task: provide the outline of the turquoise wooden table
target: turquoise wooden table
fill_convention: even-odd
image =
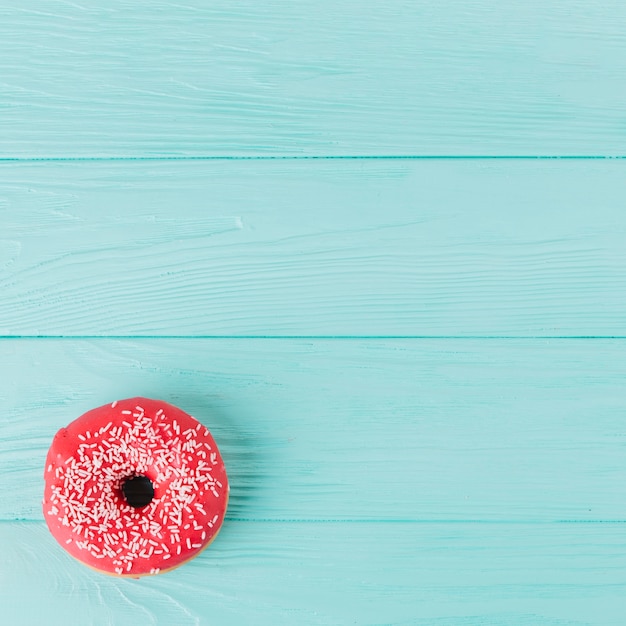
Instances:
[[[399,624],[425,626],[623,626],[626,621],[626,6],[622,1],[448,0],[444,3],[379,0],[225,1],[25,0],[0,6],[0,603],[3,623],[14,625],[218,625]],[[134,581],[103,576],[76,563],[56,544],[42,520],[43,461],[55,431],[88,409],[133,394],[157,397],[181,406],[210,427],[225,457],[232,488],[229,514],[217,541],[194,561],[171,573]]]

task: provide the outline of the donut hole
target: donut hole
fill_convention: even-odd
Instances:
[[[140,475],[130,477],[124,480],[121,486],[124,497],[126,501],[131,507],[138,508],[144,507],[151,502],[154,497],[154,487],[152,481],[146,476]]]

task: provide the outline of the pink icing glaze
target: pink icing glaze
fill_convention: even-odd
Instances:
[[[219,530],[226,512],[229,488],[224,464],[218,449],[208,429],[180,409],[164,402],[138,397],[115,402],[87,412],[56,434],[46,459],[43,512],[50,531],[63,548],[84,564],[110,574],[136,577],[175,567],[192,558],[210,543]],[[135,476],[145,476],[153,483],[154,496],[150,504],[135,509],[126,501],[122,488],[124,481]]]

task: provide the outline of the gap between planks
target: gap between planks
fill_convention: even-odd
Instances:
[[[364,525],[375,524],[437,526],[487,525],[500,526],[546,526],[571,525],[626,525],[626,520],[590,520],[578,519],[542,520],[470,519],[387,519],[383,518],[377,519],[352,518],[348,519],[318,519],[262,518],[231,517],[226,516],[224,523],[280,524],[335,524],[339,525],[354,524]],[[0,518],[0,524],[45,524],[45,520],[32,518]]]
[[[58,156],[40,157],[0,157],[0,163],[7,163],[22,162],[26,163],[43,162],[74,162],[78,161],[97,162],[122,161],[282,161],[323,160],[622,160],[626,159],[626,155],[468,155],[455,155],[448,155],[249,155],[198,155],[176,156],[172,155],[152,156],[135,156],[129,155],[93,157],[85,156],[76,156],[62,157]]]
[[[479,341],[488,340],[516,340],[520,341],[539,340],[626,340],[626,335],[493,335],[489,336],[473,335],[0,335],[0,341],[23,340],[165,340],[282,340],[290,341],[297,340],[343,341],[378,340],[384,341],[391,340],[473,340]]]

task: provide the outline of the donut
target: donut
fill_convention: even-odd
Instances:
[[[57,432],[48,452],[44,471],[45,485],[43,503],[44,518],[52,535],[68,553],[84,564],[106,574],[134,578],[161,573],[179,566],[196,556],[212,542],[223,523],[228,502],[229,486],[223,459],[208,429],[194,418],[175,406],[157,400],[136,397],[114,402],[87,412]]]

